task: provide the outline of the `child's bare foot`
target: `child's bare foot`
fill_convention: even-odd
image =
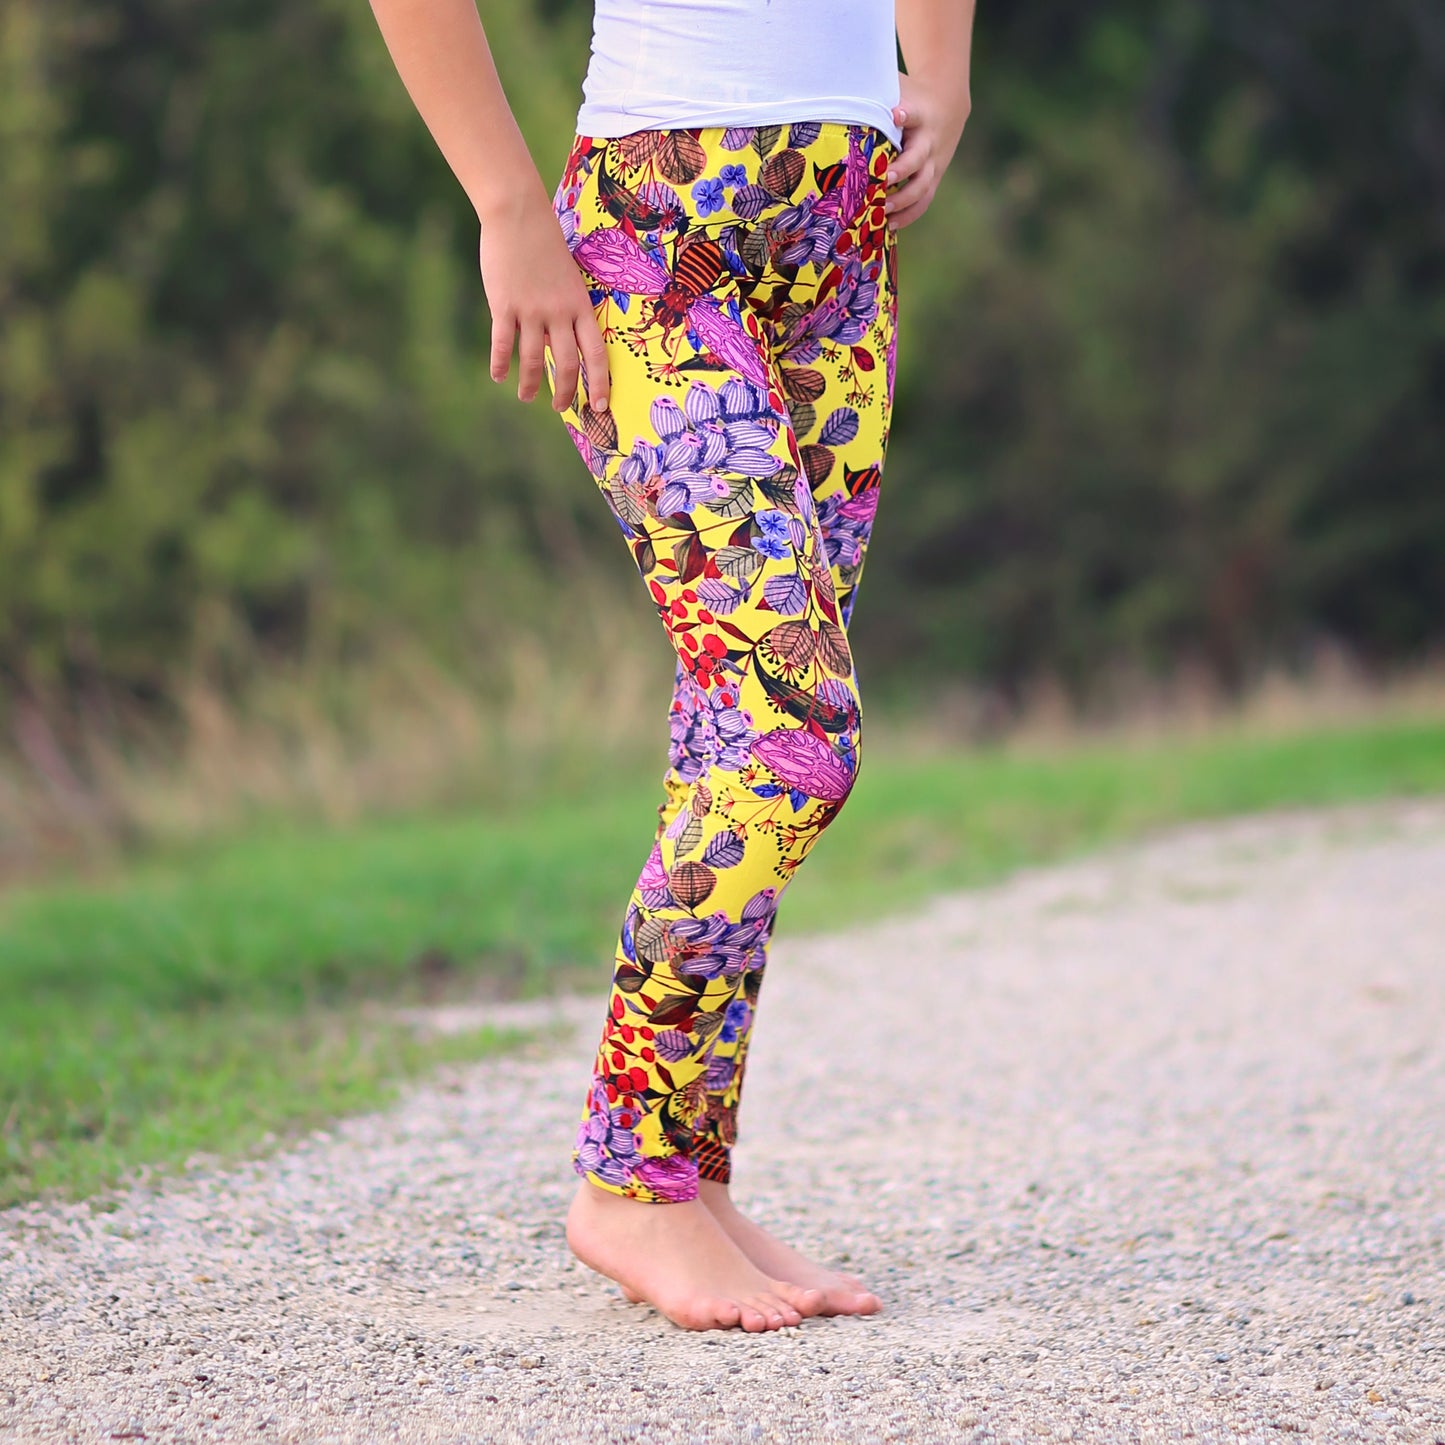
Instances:
[[[856,1277],[826,1269],[772,1236],[737,1210],[732,1202],[726,1185],[706,1180],[700,1182],[700,1198],[723,1230],[764,1274],[822,1294],[824,1303],[822,1314],[873,1314],[881,1308],[881,1302]]]
[[[647,1300],[680,1327],[698,1330],[738,1327],[753,1333],[799,1324],[802,1318],[824,1312],[826,1302],[819,1290],[768,1277],[727,1234],[701,1199],[678,1203],[643,1203],[603,1190],[584,1180],[568,1212],[567,1231],[568,1246],[583,1263],[618,1282],[630,1300]]]

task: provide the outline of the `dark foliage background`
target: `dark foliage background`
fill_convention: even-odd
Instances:
[[[1421,1],[1106,0],[1098,5],[995,0],[979,16],[973,121],[935,211],[904,236],[900,390],[888,486],[855,627],[874,679],[912,688],[965,677],[1008,692],[1052,674],[1083,695],[1107,667],[1205,665],[1228,686],[1331,642],[1376,665],[1412,661],[1441,644],[1445,592],[1445,11]],[[278,659],[361,662],[383,643],[422,647],[485,690],[500,642],[521,627],[555,639],[604,577],[631,578],[611,524],[554,418],[485,380],[486,323],[469,211],[401,89],[364,3],[266,0],[7,0],[0,12],[0,624],[2,706],[33,697],[59,708],[165,710],[183,677],[201,672],[237,694]],[[485,14],[515,106],[546,175],[564,159],[585,55],[589,6],[564,0],[492,0]]]

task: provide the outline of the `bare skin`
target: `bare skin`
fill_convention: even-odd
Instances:
[[[871,1314],[881,1309],[881,1301],[856,1277],[828,1269],[803,1255],[769,1233],[738,1210],[730,1197],[727,1185],[703,1180],[700,1184],[700,1196],[718,1223],[756,1266],[770,1276],[822,1294],[824,1307],[818,1312],[826,1315]]]
[[[799,1324],[803,1318],[825,1312],[824,1293],[768,1276],[743,1252],[701,1200],[662,1204],[630,1200],[583,1181],[566,1219],[569,1248],[584,1264],[616,1281],[630,1300],[650,1303],[677,1325],[692,1330],[740,1328],[749,1332],[762,1332]]]
[[[538,395],[544,379],[544,355],[549,349],[556,365],[553,407],[560,412],[573,402],[580,376],[585,376],[585,393],[595,411],[608,408],[610,389],[606,350],[586,287],[551,208],[551,194],[534,163],[505,96],[474,0],[372,0],[372,9],[404,85],[475,210],[480,226],[479,264],[492,321],[491,376],[499,384],[508,378],[514,346],[519,358],[518,398],[528,403]]]
[[[562,411],[575,400],[579,382],[594,411],[607,410],[610,398],[607,350],[585,284],[551,208],[550,190],[535,166],[505,95],[474,0],[371,0],[373,12],[406,89],[474,209],[480,228],[479,266],[492,320],[491,378],[505,383],[517,354],[519,399],[530,403],[541,391],[548,354],[554,363],[553,407]],[[779,1328],[817,1314],[872,1313],[880,1304],[856,1279],[827,1270],[770,1236],[734,1208],[724,1186],[705,1185],[701,1199],[664,1206],[631,1201],[584,1182],[568,1214],[568,1241],[582,1262],[617,1281],[630,1298],[647,1300],[678,1324],[695,1329],[740,1327],[751,1332]],[[893,114],[904,141],[886,179],[888,224],[896,230],[911,224],[928,210],[969,114],[969,62],[974,0],[896,0],[896,30],[908,73],[900,75],[900,103]]]
[[[728,1237],[764,1277],[819,1296],[819,1301],[797,1306],[804,1315],[876,1314],[882,1304],[857,1277],[828,1269],[791,1248],[742,1214],[732,1202],[727,1186],[710,1181],[700,1181],[700,1201]],[[623,1295],[633,1303],[657,1303],[645,1291],[628,1283],[615,1270],[601,1267],[581,1254],[574,1244],[574,1250],[585,1263],[619,1282]],[[638,1205],[622,1200],[633,1209],[670,1211],[678,1206]],[[615,1227],[610,1217],[596,1221],[600,1229],[609,1232]],[[589,1234],[588,1242],[595,1246],[600,1235]],[[680,1282],[674,1275],[667,1282],[674,1287]],[[584,1193],[603,1193],[584,1186]],[[627,1260],[619,1261],[625,1270]]]
[[[529,403],[539,394],[544,378],[544,354],[550,351],[556,367],[552,406],[561,412],[575,399],[579,378],[594,410],[606,410],[611,396],[606,350],[585,285],[552,214],[550,191],[533,161],[508,103],[474,0],[372,0],[373,11],[404,86],[475,210],[481,228],[480,269],[492,319],[491,378],[500,384],[509,376],[514,347],[518,358],[518,398]],[[970,109],[969,71],[974,0],[896,0],[896,30],[909,72],[900,75],[900,104],[893,112],[904,142],[886,181],[888,225],[898,231],[925,214],[957,146]]]
[[[970,68],[974,0],[895,0],[896,31],[908,73],[900,73],[900,103],[894,110],[894,120],[902,129],[903,147],[885,179],[890,193],[884,207],[890,227],[896,231],[912,224],[926,212],[953,157],[971,109]]]

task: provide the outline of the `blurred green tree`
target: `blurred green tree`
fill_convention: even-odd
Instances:
[[[894,454],[857,628],[876,672],[910,684],[960,674],[1011,689],[1050,672],[1085,693],[1107,665],[1202,659],[1226,683],[1329,637],[1378,662],[1416,657],[1441,642],[1445,587],[1445,14],[1409,0],[1364,9],[1335,0],[1112,0],[1092,8],[1050,1],[983,7],[978,44],[975,118],[934,214],[904,236],[900,392]],[[379,637],[407,636],[485,684],[488,646],[522,615],[557,626],[586,557],[625,571],[625,558],[556,421],[486,381],[486,325],[470,213],[396,80],[366,7],[348,3],[13,0],[0,13],[0,493],[0,675],[7,695],[164,708],[180,676],[197,667],[239,691],[269,656],[363,659]],[[585,59],[589,7],[577,0],[495,0],[485,12],[513,102],[545,173],[561,168]]]

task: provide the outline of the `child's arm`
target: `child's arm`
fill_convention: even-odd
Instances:
[[[500,383],[508,375],[514,339],[520,341],[519,399],[531,401],[544,380],[544,339],[550,344],[556,367],[554,406],[560,411],[573,402],[580,363],[585,370],[588,399],[596,410],[606,409],[609,391],[606,352],[584,281],[567,248],[545,187],[510,110],[473,0],[372,0],[373,11],[401,78],[436,143],[470,199],[481,224],[480,262],[485,291],[492,315],[491,376]]]
[[[904,146],[887,179],[890,188],[897,184],[885,206],[895,230],[917,219],[927,209],[958,144],[971,107],[969,74],[974,0],[895,0],[896,27],[907,73],[901,76],[901,103],[894,115],[904,127]]]

